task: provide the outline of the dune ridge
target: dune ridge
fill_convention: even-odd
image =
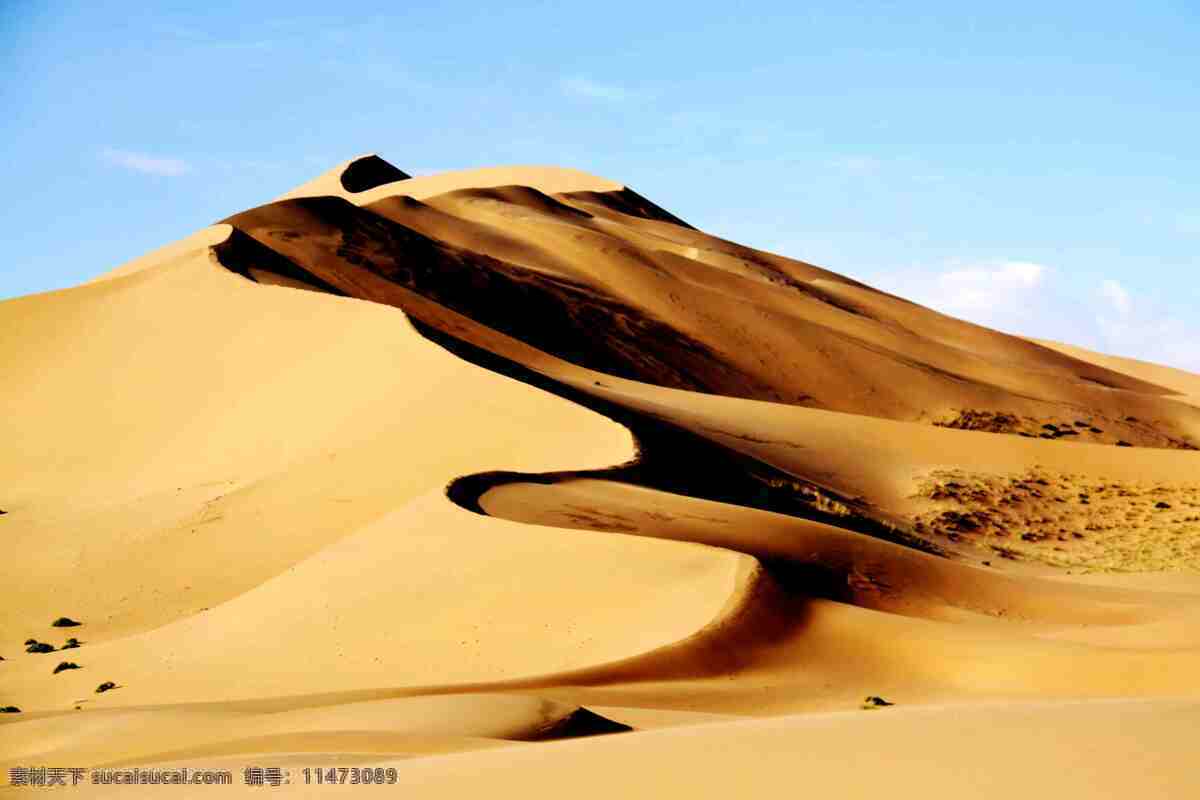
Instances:
[[[1200,453],[1199,376],[1001,334],[938,314],[816,266],[707,236],[625,186],[577,171],[543,167],[493,168],[413,178],[374,155],[353,159],[293,191],[75,288],[0,303],[0,347],[12,369],[0,434],[13,447],[0,460],[0,527],[11,547],[42,558],[0,568],[12,600],[0,612],[0,704],[22,708],[0,720],[0,763],[143,764],[401,764],[402,783],[451,796],[492,788],[562,793],[564,776],[643,769],[651,758],[665,777],[638,785],[635,794],[718,793],[724,779],[760,762],[762,788],[787,780],[787,752],[822,753],[813,785],[845,789],[836,754],[849,738],[890,769],[907,741],[935,742],[959,767],[909,754],[900,791],[961,790],[967,767],[991,778],[981,796],[1000,796],[1040,781],[1089,793],[1129,778],[1105,768],[1079,776],[1054,772],[1073,747],[1115,753],[1111,725],[1136,725],[1144,746],[1158,751],[1146,797],[1196,787],[1176,738],[1193,717],[1200,657]],[[51,673],[59,654],[17,654],[27,635],[61,644],[49,621],[62,614],[82,619],[77,671]],[[1024,777],[960,748],[961,720],[991,725],[986,748],[1027,754]],[[691,777],[696,747],[727,751],[729,757]],[[1054,724],[1064,739],[1034,748],[1019,737]],[[861,712],[863,696],[881,695],[900,707]],[[590,779],[581,792],[619,791]]]

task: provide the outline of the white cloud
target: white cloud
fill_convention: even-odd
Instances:
[[[588,99],[618,102],[630,99],[636,94],[628,89],[620,86],[596,82],[586,78],[577,76],[565,78],[560,81],[560,88],[567,94]]]
[[[1009,261],[990,267],[974,267],[946,272],[938,277],[938,287],[942,294],[941,304],[956,310],[968,310],[985,309],[995,304],[997,300],[1036,288],[1043,281],[1046,271],[1044,266],[1030,262]]]
[[[1114,310],[1122,316],[1128,316],[1132,309],[1132,298],[1129,292],[1118,281],[1107,279],[1102,281],[1098,290],[1101,297],[1109,302]]]
[[[1152,300],[1137,297],[1116,280],[1106,279],[1100,283],[1097,293],[1103,303],[1095,310],[1095,324],[1098,330],[1098,349],[1112,354],[1132,357],[1200,372],[1200,324],[1175,316],[1156,306]]]
[[[1200,323],[1161,307],[1152,298],[1140,296],[1116,279],[1102,279],[1091,292],[1081,293],[1070,276],[1037,263],[1011,260],[967,265],[948,264],[938,268],[918,268],[863,276],[864,282],[917,303],[963,319],[1017,335],[1063,341],[1114,355],[1130,357],[1200,372]]]
[[[107,163],[142,173],[170,177],[180,176],[190,171],[191,167],[187,162],[180,159],[153,156],[147,154],[110,148],[103,151],[102,156]]]
[[[1200,373],[1200,327],[1178,318],[1170,317],[1153,317],[1139,314],[1132,316],[1097,316],[1097,322],[1100,332],[1099,350],[1116,355],[1136,358],[1189,370]]]
[[[1044,281],[1049,271],[1045,266],[1031,262],[1010,260],[963,266],[949,265],[939,270],[912,270],[880,276],[875,280],[878,287],[945,313],[967,317],[985,324],[1000,324],[1009,316],[1020,316],[1029,306],[1029,297]]]

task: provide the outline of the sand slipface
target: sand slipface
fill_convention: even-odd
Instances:
[[[305,780],[304,766],[391,768],[396,787],[431,796],[725,797],[800,789],[835,796],[1190,796],[1200,789],[1189,755],[1200,702],[1200,375],[1002,334],[927,310],[814,265],[711,237],[622,184],[554,166],[489,168],[415,177],[370,154],[75,288],[0,302],[0,357],[7,368],[0,403],[0,535],[15,558],[0,560],[0,767],[176,765],[229,771],[240,792],[248,764],[290,769],[290,784],[270,790],[307,796],[346,790]],[[146,787],[89,786],[96,796],[130,796]],[[214,790],[176,786],[180,797]]]

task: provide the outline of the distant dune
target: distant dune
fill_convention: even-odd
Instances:
[[[239,789],[247,764],[290,769],[290,785],[268,790],[305,796],[343,790],[307,781],[303,768],[369,766],[415,796],[722,797],[785,792],[842,797],[1189,796],[1200,792],[1189,743],[1200,713],[1200,375],[1019,337],[948,317],[816,266],[706,235],[625,185],[553,166],[493,168],[414,177],[370,154],[75,288],[1,302],[0,531],[8,557],[0,561],[0,708],[0,767],[172,765],[231,770]],[[148,787],[105,786],[90,794],[133,797]],[[173,797],[233,791],[176,786]]]

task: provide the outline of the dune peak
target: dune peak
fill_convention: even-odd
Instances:
[[[275,201],[309,196],[330,195],[347,197],[369,191],[396,182],[408,180],[412,177],[375,153],[367,153],[344,161],[314,178],[277,197]]]
[[[385,184],[406,180],[412,177],[375,154],[368,154],[352,160],[341,170],[340,181],[343,187],[349,192],[356,193],[372,189]]]

